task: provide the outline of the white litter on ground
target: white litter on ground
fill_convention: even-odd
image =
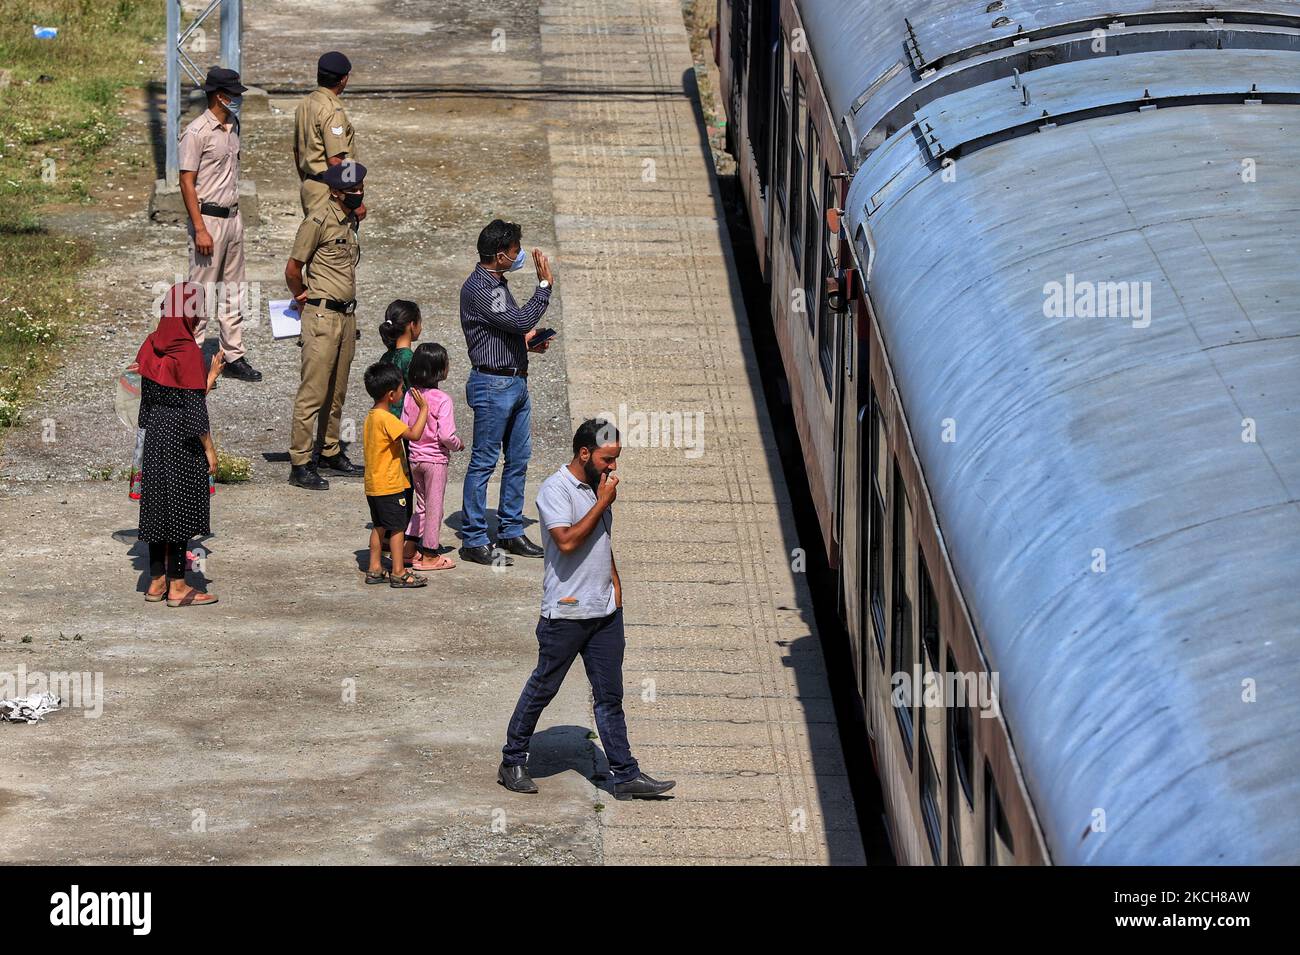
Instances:
[[[47,691],[15,699],[0,699],[0,721],[34,723],[41,720],[48,713],[60,708],[63,702],[60,698]]]

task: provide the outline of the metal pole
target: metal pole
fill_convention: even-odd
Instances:
[[[242,51],[241,46],[242,11],[242,0],[222,0],[221,11],[221,59],[222,65],[237,72],[241,72]]]
[[[178,166],[178,143],[180,128],[180,66],[177,42],[180,30],[181,0],[167,0],[166,108],[165,180],[168,187],[177,187],[179,183]]]

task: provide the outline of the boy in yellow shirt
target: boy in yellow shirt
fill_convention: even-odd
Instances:
[[[404,464],[405,451],[402,440],[417,441],[422,438],[427,423],[428,409],[424,396],[414,393],[419,412],[415,423],[408,426],[391,412],[389,406],[399,399],[404,388],[403,374],[396,366],[380,362],[370,366],[365,373],[366,391],[375,402],[364,423],[365,491],[372,521],[369,568],[365,578],[366,584],[381,584],[387,579],[393,588],[414,588],[427,586],[427,579],[403,567],[405,533],[412,514],[412,491]],[[382,563],[383,538],[381,530],[387,532],[392,563],[392,575],[384,571]]]

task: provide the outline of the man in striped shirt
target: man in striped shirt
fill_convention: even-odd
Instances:
[[[461,289],[460,312],[472,370],[466,384],[467,401],[474,412],[473,446],[463,487],[462,560],[483,564],[512,564],[511,558],[493,550],[487,533],[486,490],[501,451],[505,450],[498,509],[497,548],[518,556],[540,558],[544,550],[524,536],[523,513],[526,472],[531,453],[531,405],[527,387],[528,353],[546,351],[550,341],[531,347],[540,319],[549,305],[553,280],[548,258],[535,248],[533,258],[539,282],[536,292],[521,308],[509,290],[506,273],[521,269],[527,258],[521,246],[521,227],[496,219],[482,230],[477,243],[479,262]]]

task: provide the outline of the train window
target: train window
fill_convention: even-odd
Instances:
[[[823,245],[822,238],[826,231],[821,209],[820,190],[822,181],[820,140],[810,116],[807,138],[809,155],[809,165],[806,176],[805,214],[804,221],[806,225],[803,264],[805,299],[809,334],[816,334],[819,302],[823,297],[818,287],[822,273],[819,264],[819,251]]]
[[[806,149],[805,142],[807,123],[806,97],[803,84],[796,68],[793,78],[792,146],[790,167],[789,210],[790,227],[789,238],[796,271],[802,273],[803,199],[803,177],[806,167]]]
[[[832,312],[823,290],[818,315],[818,332],[819,356],[823,379],[828,398],[833,397],[833,390],[838,323],[836,313]],[[833,276],[836,267],[833,235],[824,224],[819,233],[823,236],[822,249],[822,287]],[[821,169],[822,187],[822,209],[827,210],[837,207],[833,190],[833,183],[828,166]],[[851,350],[846,341],[845,348],[846,352]],[[850,371],[846,363],[846,372]]]
[[[942,840],[938,793],[938,781],[932,756],[924,728],[921,735],[923,745],[919,747],[920,755],[920,805],[923,823],[935,866],[942,864]]]
[[[949,786],[948,795],[948,813],[947,866],[964,866],[961,844],[959,818],[955,802],[955,787]]]
[[[885,628],[883,581],[883,551],[884,501],[876,475],[876,465],[884,439],[881,412],[873,391],[871,398],[868,474],[865,478],[870,506],[868,573],[869,581],[869,603],[872,625],[881,666],[883,672],[886,657],[884,644]]]
[[[948,733],[950,759],[968,808],[973,810],[974,741],[970,702],[972,694],[967,690],[962,694],[965,698],[954,698],[946,701],[949,720]],[[969,682],[962,680],[957,671],[953,655],[950,651],[947,655],[947,673],[954,676],[944,681],[946,685],[969,687]]]
[[[991,769],[986,759],[985,767],[985,864],[989,866],[1015,865],[1014,844],[1012,834],[993,777]]]
[[[977,855],[977,840],[973,796],[974,745],[969,691],[963,689],[963,696],[945,699],[948,718],[947,733],[947,763],[948,865],[964,865],[963,859],[975,862]],[[946,656],[946,674],[957,675],[954,655],[949,651]],[[945,692],[949,686],[965,685],[955,677],[944,680]]]
[[[939,663],[939,608],[924,555],[918,550],[918,571],[920,591],[920,627],[923,645],[932,667],[937,668]]]
[[[772,73],[777,60],[772,57],[774,46],[771,39],[774,25],[771,17],[758,14],[751,17],[751,36],[750,40],[751,58],[747,96],[750,128],[757,131],[757,135],[750,138],[756,142],[756,166],[759,176],[762,195],[766,197],[770,188],[769,169],[772,131],[768,105],[773,80]]]
[[[914,728],[912,682],[915,651],[913,624],[912,598],[907,578],[908,554],[912,542],[910,512],[899,469],[896,461],[893,467],[892,503],[893,513],[892,538],[892,613],[891,658],[894,708],[909,766],[913,760],[913,742]]]
[[[777,197],[782,209],[786,208],[788,160],[789,153],[788,140],[790,125],[791,99],[791,64],[789,44],[783,34],[779,37],[780,87],[776,98],[777,120],[775,151],[774,176]]]

